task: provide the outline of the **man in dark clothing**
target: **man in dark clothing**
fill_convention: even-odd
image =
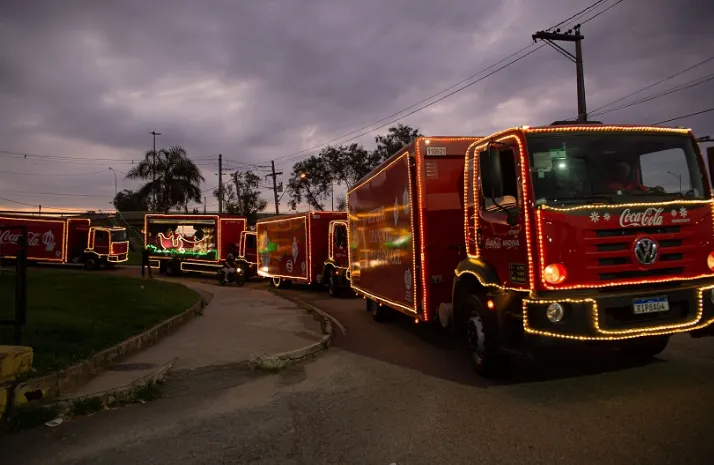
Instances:
[[[151,268],[149,260],[149,251],[148,247],[144,247],[144,248],[141,253],[142,257],[141,266],[141,274],[143,278],[145,275],[145,270],[144,272],[145,266],[148,270],[148,276],[153,279],[152,274]]]

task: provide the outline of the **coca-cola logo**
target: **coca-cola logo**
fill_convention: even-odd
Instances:
[[[663,224],[663,220],[662,213],[664,209],[660,208],[650,207],[643,211],[637,212],[632,212],[629,208],[622,211],[619,221],[621,227],[636,227],[659,226]]]
[[[50,251],[54,250],[56,243],[54,235],[50,229],[44,233],[34,232],[27,232],[27,243],[28,247],[37,247],[41,241],[45,245],[45,251]],[[5,230],[0,233],[0,245],[11,244],[17,245],[21,234],[12,230]]]

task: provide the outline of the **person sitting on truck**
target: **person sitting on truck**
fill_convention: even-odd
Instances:
[[[631,174],[632,170],[629,164],[625,161],[619,161],[614,168],[614,179],[609,183],[608,188],[613,191],[636,191],[645,192],[649,189],[638,182],[637,180],[632,180]]]

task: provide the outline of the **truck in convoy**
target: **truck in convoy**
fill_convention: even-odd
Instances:
[[[288,287],[292,282],[326,286],[331,296],[338,297],[344,289],[349,287],[347,240],[347,216],[346,212],[321,211],[308,212],[262,219],[257,222],[256,228],[258,244],[258,275],[271,279],[273,287]]]
[[[183,272],[210,274],[216,274],[230,252],[237,258],[240,235],[246,228],[246,217],[231,215],[155,214],[146,214],[144,220],[144,238],[146,246],[149,250],[150,262],[152,267],[169,276],[177,275]]]
[[[90,219],[81,217],[17,216],[0,216],[0,257],[4,260],[12,260],[16,257],[18,242],[25,229],[27,234],[27,260],[31,262],[82,263],[87,269],[96,270],[102,265],[111,265],[124,262],[128,260],[129,244],[125,228],[92,226]]]
[[[245,279],[249,279],[257,275],[257,233],[253,230],[246,230],[241,232],[237,262],[237,265],[242,268]]]
[[[696,338],[714,333],[714,241],[712,189],[705,170],[705,161],[690,130],[586,123],[555,124],[544,127],[516,127],[479,139],[418,137],[348,191],[351,281],[353,289],[364,297],[375,320],[381,320],[395,309],[421,322],[433,321],[465,337],[476,372],[488,377],[503,371],[512,355],[531,355],[541,347],[583,343],[615,345],[625,352],[650,357],[664,350],[671,334],[687,332]]]

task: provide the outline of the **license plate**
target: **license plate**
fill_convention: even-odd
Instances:
[[[652,297],[636,299],[633,300],[633,308],[634,314],[641,314],[663,312],[669,311],[669,303],[666,296],[659,296],[657,297]]]

